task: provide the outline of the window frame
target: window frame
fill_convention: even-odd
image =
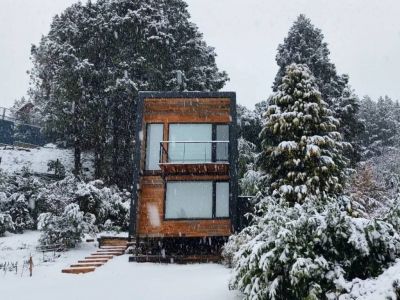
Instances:
[[[230,180],[223,179],[219,179],[211,180],[204,179],[200,180],[164,180],[164,184],[163,217],[163,221],[172,221],[195,220],[227,220],[232,218],[231,210],[231,187]],[[196,217],[192,218],[170,218],[166,217],[167,190],[167,186],[169,182],[212,182],[212,209],[211,218]],[[224,182],[228,183],[228,209],[229,215],[224,217],[216,217],[216,182]]]

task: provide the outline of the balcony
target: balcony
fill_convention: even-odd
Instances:
[[[160,160],[159,165],[161,170],[164,175],[197,175],[201,174],[208,175],[227,175],[229,171],[229,141],[162,141],[160,144]]]

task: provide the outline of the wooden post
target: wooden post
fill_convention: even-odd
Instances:
[[[29,265],[30,277],[32,277],[33,269],[33,261],[32,256],[30,256],[29,261]]]

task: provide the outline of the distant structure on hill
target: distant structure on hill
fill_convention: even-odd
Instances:
[[[0,144],[7,145],[14,145],[27,147],[40,146],[46,142],[41,131],[41,127],[39,123],[32,115],[32,113],[35,105],[28,101],[19,108],[15,110],[2,107],[0,107]]]

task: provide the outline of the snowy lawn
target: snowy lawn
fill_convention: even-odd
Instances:
[[[241,299],[240,293],[228,290],[228,282],[230,275],[230,270],[221,265],[211,264],[170,265],[145,263],[129,263],[127,255],[116,257],[92,273],[79,275],[65,274],[61,273],[61,269],[74,263],[95,251],[96,246],[92,243],[82,243],[80,247],[61,254],[61,256],[49,262],[42,262],[42,254],[34,250],[40,233],[34,231],[18,235],[9,234],[5,237],[0,237],[0,264],[5,261],[22,261],[28,258],[32,252],[35,264],[33,276],[31,279],[26,269],[22,274],[20,269],[17,274],[0,271],[0,300],[36,299],[44,300],[117,299],[125,298],[142,300],[163,299],[218,300]],[[47,254],[48,258],[52,260],[52,254]]]
[[[50,144],[46,145],[46,146],[34,149],[24,150],[19,150],[8,147],[0,147],[0,153],[1,161],[0,166],[3,170],[11,173],[14,172],[20,172],[23,167],[29,167],[33,172],[42,173],[48,173],[48,168],[47,163],[51,160],[55,160],[59,159],[61,163],[65,166],[67,173],[73,169],[74,156],[73,153],[73,149],[60,149]],[[92,172],[92,155],[88,152],[83,152],[82,157],[83,169],[88,171],[89,173]]]

